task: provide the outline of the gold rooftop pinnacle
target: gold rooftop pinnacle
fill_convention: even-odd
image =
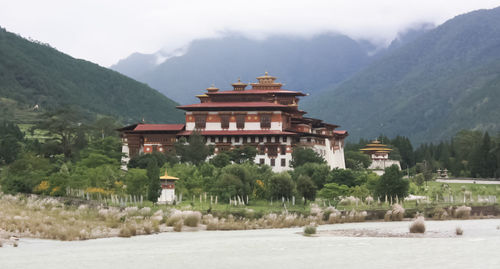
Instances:
[[[209,92],[216,92],[220,89],[218,88],[216,88],[213,83],[211,86],[212,87],[207,88],[206,90]]]
[[[245,90],[245,89],[248,84],[241,82],[240,78],[237,79],[239,80],[235,83],[231,84],[233,87],[235,92],[236,91],[241,91]]]

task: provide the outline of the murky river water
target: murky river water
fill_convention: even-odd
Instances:
[[[229,268],[233,269],[248,268],[466,268],[500,268],[500,231],[496,228],[500,224],[500,220],[468,220],[466,221],[426,221],[427,231],[444,235],[440,238],[406,238],[336,237],[331,236],[305,237],[296,233],[303,230],[299,228],[267,230],[167,233],[129,238],[114,238],[72,242],[66,242],[30,239],[20,239],[19,247],[15,248],[9,245],[0,249],[0,269],[13,268],[84,268],[88,269],[101,268]],[[330,225],[320,226],[317,231],[340,229],[375,229],[379,231],[404,232],[408,230],[409,222],[399,222],[383,223],[378,222]],[[456,238],[454,234],[456,226],[463,227],[464,235]]]

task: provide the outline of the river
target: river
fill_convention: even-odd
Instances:
[[[34,239],[21,239],[17,248],[5,244],[0,250],[0,269],[15,268],[67,268],[71,269],[82,268],[90,269],[99,268],[229,268],[233,269],[248,268],[469,268],[500,268],[500,232],[497,228],[500,224],[498,219],[480,220],[426,221],[427,234],[439,234],[439,237],[410,238],[391,237],[387,238],[327,236],[307,237],[300,235],[302,228],[263,230],[235,231],[224,231],[174,232],[128,238],[111,238],[83,241],[66,242]],[[405,222],[374,222],[328,225],[319,226],[318,231],[326,231],[338,229],[363,229],[394,232],[407,232],[409,224]],[[463,229],[465,235],[458,237],[454,235],[457,225]]]

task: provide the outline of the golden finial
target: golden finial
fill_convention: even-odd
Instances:
[[[266,70],[265,72],[265,76],[268,76],[268,72]]]

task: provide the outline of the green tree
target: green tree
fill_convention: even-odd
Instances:
[[[231,158],[228,153],[222,152],[212,157],[209,162],[215,166],[221,168],[222,168],[230,164],[231,164]]]
[[[156,203],[161,193],[161,185],[159,177],[160,170],[156,162],[152,160],[148,163],[147,169],[148,185],[148,193],[147,198],[154,203]]]
[[[47,112],[43,114],[43,120],[32,128],[31,130],[45,130],[50,137],[50,140],[60,147],[60,153],[64,154],[65,158],[68,159],[74,156],[76,152],[86,145],[83,131],[85,127],[83,125],[84,115],[75,110],[67,107],[54,111]]]
[[[313,163],[309,162],[295,168],[292,173],[294,179],[297,180],[300,175],[304,175],[312,179],[315,185],[318,189],[322,188],[329,178],[330,168],[327,164],[319,163]]]
[[[127,166],[129,168],[135,168],[146,169],[150,161],[154,161],[158,167],[162,167],[167,161],[167,160],[166,156],[162,153],[156,151],[151,153],[145,154],[141,154],[133,157],[129,162]]]
[[[403,174],[396,165],[392,165],[392,166],[385,169],[385,173],[380,178],[376,187],[375,195],[384,199],[386,194],[388,198],[391,197],[395,200],[396,196],[402,199],[408,195],[409,183],[408,179],[403,179]]]
[[[0,164],[4,163],[9,164],[16,160],[18,155],[21,151],[22,147],[21,148],[21,143],[24,139],[24,135],[16,124],[11,122],[3,121],[0,124]]]
[[[141,169],[133,168],[128,170],[125,176],[124,180],[126,185],[126,189],[127,193],[131,195],[135,195],[139,196],[142,195],[146,196],[148,187],[148,178],[147,173],[145,169]]]
[[[481,144],[477,145],[471,157],[470,165],[471,173],[473,177],[493,177],[494,173],[496,169],[496,157],[493,151],[494,147],[492,144],[491,139],[487,131],[482,138]]]
[[[257,153],[257,149],[255,147],[249,146],[245,146],[243,147],[237,147],[231,150],[227,153],[230,156],[230,160],[235,163],[240,164],[244,163],[245,162],[253,162]]]
[[[9,165],[2,173],[0,180],[0,184],[4,193],[15,193],[19,192],[26,193],[31,193],[36,186],[43,180],[46,180],[49,175],[54,171],[54,166],[50,164],[49,160],[34,155],[29,153],[26,153],[21,155],[18,159]]]
[[[194,132],[190,135],[188,140],[182,139],[174,144],[176,152],[180,157],[180,162],[187,162],[196,165],[200,164],[206,160],[208,156],[213,155],[213,148],[206,145],[204,138],[197,132]]]
[[[307,200],[314,201],[316,196],[316,193],[317,189],[314,183],[309,176],[303,175],[299,175],[297,179],[297,181],[296,188],[298,193],[303,197],[304,197],[304,204],[306,204]]]
[[[311,148],[297,147],[293,149],[292,156],[292,160],[289,164],[293,167],[298,167],[303,165],[306,163],[317,163],[322,164],[327,162],[317,153],[312,149]]]
[[[286,172],[281,172],[283,173],[274,174],[269,180],[269,190],[270,198],[279,199],[283,198],[281,197],[287,198],[291,198],[293,194],[295,189],[295,185],[290,175]]]
[[[325,199],[333,200],[337,200],[342,196],[347,196],[349,193],[349,187],[345,185],[340,185],[336,183],[328,183],[318,192],[318,196]]]
[[[329,182],[333,182],[338,184],[341,185],[348,185],[346,186],[351,187],[362,184],[365,183],[359,180],[364,180],[364,178],[362,178],[358,179],[358,175],[355,171],[348,169],[340,169],[336,168],[331,171],[330,174]]]
[[[358,151],[346,151],[345,154],[346,168],[357,170],[365,169],[369,167],[371,163],[371,159],[368,155]]]

